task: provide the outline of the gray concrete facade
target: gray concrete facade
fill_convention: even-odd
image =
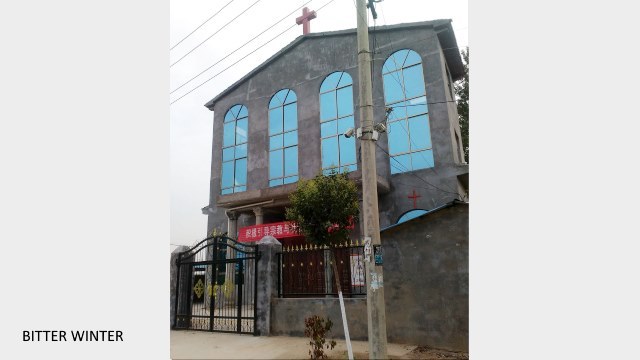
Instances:
[[[381,240],[383,247],[385,300],[388,342],[428,346],[456,351],[468,351],[469,346],[468,339],[468,204],[455,202],[447,204],[432,212],[404,223],[389,228],[381,232]],[[339,302],[337,298],[271,298],[270,335],[304,336],[304,318],[314,315],[328,317],[333,323],[331,337],[344,338]],[[368,340],[366,298],[345,298],[345,305],[350,335],[353,340]],[[261,268],[268,266],[262,263]]]
[[[175,318],[175,313],[177,301],[176,294],[176,290],[178,279],[178,269],[177,262],[178,254],[185,251],[189,249],[187,246],[178,246],[172,251],[170,258],[170,326],[173,326]]]
[[[392,227],[381,232],[384,255],[384,273],[387,331],[389,341],[424,345],[458,351],[468,351],[469,278],[468,265],[468,203],[456,203],[404,223]]]
[[[272,318],[271,304],[277,299],[278,293],[277,285],[278,267],[278,263],[277,254],[283,251],[281,243],[263,243],[262,241],[258,243],[258,250],[260,254],[259,262],[257,262],[258,270],[256,315],[256,328],[259,335],[267,336],[271,335],[271,316]]]
[[[208,217],[208,233],[215,229],[227,232],[227,210],[232,209],[240,214],[237,223],[237,229],[257,223],[253,209],[257,206],[264,208],[263,223],[284,220],[283,215],[289,193],[295,190],[296,184],[268,187],[269,154],[268,149],[268,107],[271,97],[278,91],[287,87],[297,94],[299,178],[310,179],[321,171],[321,151],[319,111],[319,88],[325,77],[336,71],[346,71],[353,79],[354,106],[357,110],[358,79],[355,29],[334,32],[309,34],[300,37],[206,104],[214,113],[210,193],[209,204],[202,210]],[[377,149],[376,156],[379,191],[380,226],[385,227],[395,223],[400,215],[413,208],[413,200],[406,198],[415,190],[420,196],[415,207],[429,210],[455,199],[467,197],[465,186],[461,184],[459,177],[468,174],[468,166],[463,162],[461,138],[451,82],[462,76],[462,62],[449,19],[379,27],[374,31],[370,29],[371,48],[373,53],[373,82],[374,124],[385,120],[382,68],[384,62],[395,50],[410,49],[421,55],[429,112],[429,119],[435,164],[433,168],[391,175],[386,134],[382,134],[377,143],[383,150]],[[247,191],[220,196],[222,140],[224,117],[227,111],[237,103],[247,107],[249,114],[248,128]],[[359,111],[354,111],[356,128],[360,126]],[[356,179],[362,164],[358,160],[358,170],[353,174]]]

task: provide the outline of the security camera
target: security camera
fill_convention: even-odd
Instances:
[[[386,131],[386,125],[383,123],[378,123],[374,125],[373,129],[378,132],[381,133],[387,132]]]
[[[344,134],[345,137],[348,138],[352,137],[354,133],[354,128],[350,128],[346,130]]]

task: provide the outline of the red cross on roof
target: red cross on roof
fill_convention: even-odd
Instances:
[[[307,7],[303,7],[303,15],[297,18],[296,19],[296,24],[301,25],[299,24],[303,24],[303,35],[309,34],[310,30],[310,20],[314,19],[318,16],[317,15],[315,11],[310,11]]]

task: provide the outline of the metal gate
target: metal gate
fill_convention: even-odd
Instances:
[[[173,329],[181,329],[256,334],[257,330],[255,325],[257,296],[256,290],[257,280],[257,262],[259,255],[256,246],[238,242],[226,236],[217,236],[205,239],[190,249],[179,254],[176,260],[177,269],[176,302]]]

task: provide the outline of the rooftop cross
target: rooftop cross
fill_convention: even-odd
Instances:
[[[416,209],[417,207],[417,201],[416,203],[417,198],[422,197],[416,193],[414,188],[412,196],[411,194],[408,198],[413,199],[413,208]]]
[[[314,19],[318,16],[317,15],[315,11],[310,11],[307,7],[303,7],[303,15],[297,18],[296,19],[296,24],[301,25],[299,24],[303,24],[303,35],[309,34],[310,30],[310,20]]]

